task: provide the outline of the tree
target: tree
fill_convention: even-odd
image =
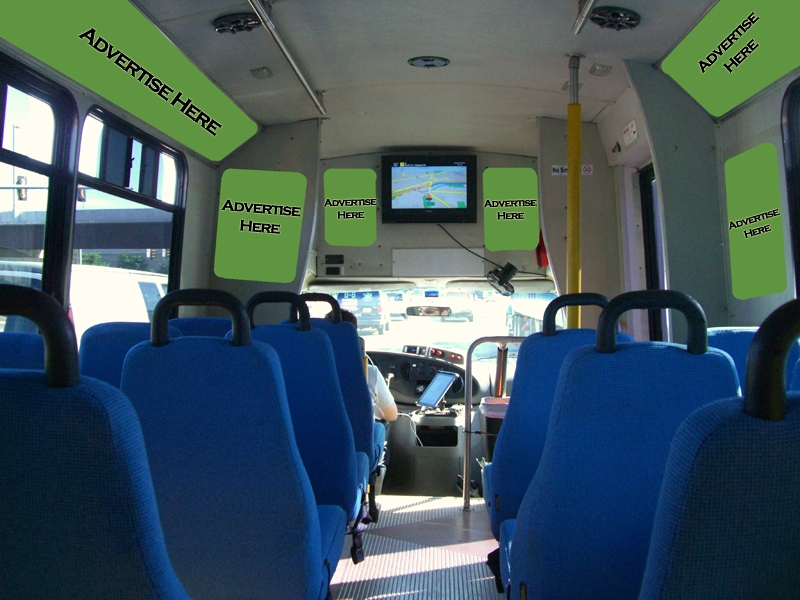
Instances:
[[[79,250],[73,250],[73,256],[72,263],[75,264],[94,265],[99,266],[110,266],[110,264],[102,260],[102,255],[98,252],[82,252]]]
[[[118,261],[118,267],[121,268],[137,270],[147,270],[144,255],[126,253],[120,255]]]

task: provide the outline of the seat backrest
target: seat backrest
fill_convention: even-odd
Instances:
[[[494,448],[491,473],[491,498],[487,498],[492,532],[499,540],[499,526],[506,519],[515,518],[521,501],[537,468],[546,436],[558,375],[565,356],[575,348],[596,343],[595,329],[568,329],[556,331],[555,318],[561,307],[579,305],[594,305],[605,307],[609,300],[600,294],[584,293],[558,296],[548,306],[543,317],[543,331],[528,336],[520,346],[517,359],[513,388],[505,417]],[[626,334],[619,334],[618,342],[634,341]]]
[[[599,316],[596,347],[582,347],[569,352],[561,368],[541,461],[518,511],[510,558],[512,598],[519,598],[524,587],[533,597],[604,598],[635,598],[641,584],[655,509],[670,442],[682,421],[700,405],[735,394],[739,384],[731,358],[721,351],[707,348],[705,317],[698,303],[682,293],[663,291],[631,292],[615,297]],[[685,314],[689,323],[689,345],[654,342],[615,343],[615,325],[621,313],[633,308],[677,308]]]
[[[230,319],[219,317],[180,317],[169,320],[169,325],[177,329],[185,336],[201,336],[224,337],[231,329],[231,323]]]
[[[268,343],[275,349],[280,359],[297,444],[318,503],[342,506],[349,519],[355,518],[360,501],[358,492],[359,486],[353,435],[342,397],[330,340],[323,331],[311,328],[308,308],[299,296],[286,292],[261,292],[250,298],[245,305],[251,322],[256,305],[266,302],[290,302],[296,306],[300,316],[298,324],[260,325],[251,330],[252,339]]]
[[[332,305],[332,320],[315,318],[311,319],[311,327],[324,331],[330,340],[335,360],[335,366],[343,399],[353,434],[356,450],[364,453],[371,459],[370,471],[374,470],[380,457],[374,456],[373,449],[374,412],[372,400],[365,375],[360,342],[356,328],[350,323],[342,322],[341,311],[337,300],[328,294],[307,293],[300,296],[304,301],[325,301]],[[292,316],[297,313],[292,308]]]
[[[137,344],[150,339],[151,324],[138,322],[110,322],[95,325],[87,329],[82,336],[79,355],[81,374],[104,381],[115,387],[119,388],[123,364],[128,351]],[[180,337],[182,333],[173,327],[170,331],[170,337]]]
[[[47,598],[72,599],[97,598],[189,600],[167,557],[139,423],[127,398],[118,390],[102,382],[79,376],[75,332],[63,308],[47,295],[29,288],[0,284],[0,313],[23,315],[40,325],[47,350],[47,371],[0,369],[0,457],[0,523],[0,568],[3,598]]]
[[[320,527],[314,497],[296,447],[278,357],[268,345],[250,342],[249,327],[243,305],[232,295],[218,290],[179,290],[166,295],[154,308],[152,338],[133,347],[125,360],[121,385],[138,412],[147,447],[166,540],[176,572],[193,598],[317,598],[327,582],[321,575]],[[233,341],[216,337],[187,336],[169,340],[166,315],[179,304],[212,304],[226,307],[234,317]]]
[[[748,358],[744,397],[730,398],[700,408],[683,423],[672,444],[660,496],[640,598],[644,600],[695,598],[738,598],[756,600],[797,597],[800,590],[800,502],[800,394],[784,395],[785,358],[800,332],[800,301],[794,300],[775,310],[764,322],[753,340]]]
[[[745,380],[745,369],[748,352],[754,336],[758,327],[718,327],[708,329],[708,345],[727,352],[733,359],[741,386]],[[787,359],[787,381],[791,376],[800,357],[800,346],[795,342],[791,347]]]
[[[41,335],[34,333],[1,332],[0,337],[0,368],[44,370],[44,345]]]

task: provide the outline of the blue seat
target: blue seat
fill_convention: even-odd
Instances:
[[[150,323],[135,322],[109,322],[95,325],[87,329],[82,336],[79,355],[81,374],[104,381],[115,387],[119,388],[124,360],[129,350],[138,343],[149,340],[151,327]],[[181,337],[181,332],[174,328],[170,328],[170,337]]]
[[[275,349],[280,359],[297,444],[318,503],[337,505],[345,509],[350,525],[347,531],[354,533],[352,556],[356,563],[363,558],[360,533],[366,526],[361,522],[367,517],[366,492],[369,470],[369,460],[366,454],[356,451],[352,431],[342,397],[330,340],[323,331],[311,328],[308,308],[300,296],[287,292],[259,292],[247,301],[246,308],[251,325],[255,309],[259,304],[267,302],[291,303],[295,306],[300,316],[297,324],[259,325],[251,330],[252,339],[268,343]]]
[[[544,444],[558,375],[565,356],[574,348],[594,344],[596,337],[595,329],[574,329],[556,330],[555,318],[559,310],[565,306],[586,305],[606,306],[609,299],[599,294],[584,293],[563,295],[551,301],[544,313],[542,332],[530,335],[520,346],[517,359],[513,388],[504,420],[496,441],[492,462],[484,466],[483,475],[484,495],[493,535],[499,540],[501,522],[515,518],[520,504],[537,468]],[[618,342],[634,341],[626,334],[618,334]]]
[[[37,322],[42,331],[47,351],[47,371],[0,369],[0,457],[0,524],[0,568],[3,598],[54,598],[72,600],[91,598],[189,600],[175,574],[166,553],[139,421],[126,396],[108,384],[79,376],[75,332],[63,308],[47,295],[30,288],[0,284],[0,313],[20,314]]]
[[[169,320],[169,325],[177,329],[185,336],[200,336],[223,337],[231,330],[231,323],[230,319],[219,317],[180,317]]]
[[[0,368],[44,370],[44,345],[41,335],[34,333],[1,332],[0,337]]]
[[[596,347],[587,346],[570,351],[561,367],[545,444],[538,468],[522,501],[510,541],[501,534],[501,561],[510,561],[510,598],[572,598],[611,599],[636,597],[640,587],[661,482],[671,440],[683,420],[700,405],[735,394],[739,384],[731,357],[721,351],[707,348],[705,316],[694,299],[674,291],[629,292],[614,298],[599,316]],[[689,326],[688,346],[659,342],[639,342],[616,344],[615,327],[620,314],[634,308],[678,308],[686,315]]]
[[[331,303],[332,320],[315,318],[310,320],[312,328],[318,328],[326,333],[331,343],[335,359],[335,365],[343,400],[352,429],[356,450],[365,454],[370,458],[369,468],[370,472],[375,470],[381,457],[374,442],[375,423],[372,400],[366,379],[359,338],[355,327],[350,323],[342,322],[341,311],[338,301],[328,294],[314,293],[307,293],[300,296],[304,301],[321,301]],[[296,314],[293,308],[292,315]]]
[[[785,359],[800,332],[800,301],[794,300],[775,310],[763,323],[750,347],[743,398],[729,398],[700,408],[685,421],[675,436],[668,460],[651,539],[648,559],[640,595],[640,600],[695,599],[713,598],[762,600],[797,598],[800,594],[800,501],[800,394],[784,395]]]
[[[718,327],[708,329],[708,345],[727,352],[733,359],[741,386],[745,380],[745,365],[750,345],[758,327]],[[787,382],[791,375],[800,357],[800,346],[795,342],[791,347],[787,359]]]
[[[338,507],[318,507],[296,446],[279,362],[275,351],[264,343],[250,342],[249,325],[243,305],[229,293],[211,290],[180,290],[163,297],[154,310],[151,341],[134,346],[125,360],[121,385],[138,412],[147,447],[167,545],[177,574],[195,600],[206,598],[325,599],[343,544],[346,514]],[[187,304],[224,306],[233,314],[234,339],[193,336],[168,339],[167,315],[175,306]]]

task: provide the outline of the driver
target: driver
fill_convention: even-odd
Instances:
[[[376,418],[387,421],[396,421],[398,414],[398,410],[396,404],[385,380],[376,366],[369,364],[367,367],[367,382],[373,401],[373,407]],[[357,328],[357,318],[350,312],[346,310],[341,310],[342,321],[350,322]],[[326,315],[327,319],[332,320],[333,316],[332,312]]]

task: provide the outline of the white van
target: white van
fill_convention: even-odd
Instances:
[[[72,265],[72,274],[70,290],[70,309],[79,345],[84,331],[95,324],[114,321],[149,322],[156,303],[167,293],[168,275],[149,272],[93,265]],[[8,283],[41,289],[41,263],[30,261],[0,261],[0,283]],[[0,331],[18,331],[37,332],[35,325],[22,317],[0,317]]]
[[[77,338],[79,342],[84,331],[95,324],[114,321],[150,322],[155,305],[167,292],[168,275],[163,274],[110,267],[90,265],[73,265],[70,292],[71,310]]]

